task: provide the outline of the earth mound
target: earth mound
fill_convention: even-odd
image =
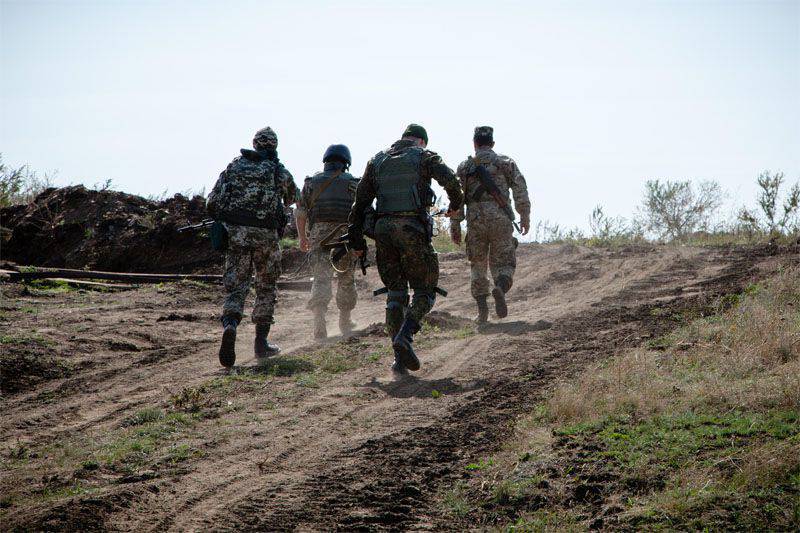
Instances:
[[[27,205],[18,205],[0,209],[0,220],[3,228],[2,259],[24,265],[132,272],[188,273],[203,271],[219,271],[223,262],[223,255],[211,248],[206,232],[201,230],[178,232],[179,227],[198,223],[207,217],[204,198],[200,195],[191,198],[178,194],[161,202],[112,190],[94,190],[78,185],[61,188],[48,188]],[[284,262],[297,260],[290,252]]]

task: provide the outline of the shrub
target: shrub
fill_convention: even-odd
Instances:
[[[798,230],[797,217],[800,206],[800,183],[795,183],[791,188],[781,204],[781,187],[785,179],[784,173],[778,172],[773,175],[768,171],[764,171],[757,178],[759,189],[757,200],[759,211],[745,207],[741,207],[737,218],[747,232],[751,234],[758,233],[773,235],[793,233]]]
[[[645,195],[642,207],[642,225],[645,230],[654,234],[661,240],[683,240],[688,236],[698,231],[708,229],[711,221],[722,202],[724,194],[719,184],[712,181],[703,181],[696,186],[690,181],[662,181],[657,179],[646,181]]]
[[[35,197],[47,188],[52,186],[52,178],[47,175],[39,177],[36,172],[32,172],[27,165],[16,168],[9,167],[3,163],[2,154],[0,154],[0,207],[30,203]]]

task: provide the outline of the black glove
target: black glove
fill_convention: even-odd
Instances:
[[[347,244],[349,249],[359,251],[367,251],[367,243],[363,236],[349,235],[348,233],[347,238]]]
[[[367,249],[367,244],[360,229],[355,228],[353,224],[349,224],[347,234],[342,237],[342,240],[346,240],[349,249],[359,251],[357,250],[366,251]]]

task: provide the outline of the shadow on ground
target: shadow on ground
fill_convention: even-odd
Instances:
[[[529,333],[546,330],[553,327],[553,323],[543,320],[539,320],[533,323],[522,321],[517,321],[494,323],[488,323],[481,326],[477,329],[481,333],[501,333],[513,336],[523,335]]]
[[[456,395],[482,389],[487,385],[488,381],[482,379],[472,381],[466,384],[457,383],[451,378],[447,378],[432,380],[420,379],[412,375],[399,376],[393,381],[389,383],[383,383],[374,378],[368,383],[361,386],[363,387],[377,389],[394,398],[432,398],[441,395]]]

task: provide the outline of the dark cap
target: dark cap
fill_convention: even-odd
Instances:
[[[486,142],[490,143],[493,142],[493,128],[489,126],[477,126],[474,130],[473,140],[477,142]]]
[[[403,133],[403,137],[409,136],[419,138],[425,141],[427,146],[428,140],[428,136],[425,128],[420,125],[411,123],[413,124],[408,125]]]

